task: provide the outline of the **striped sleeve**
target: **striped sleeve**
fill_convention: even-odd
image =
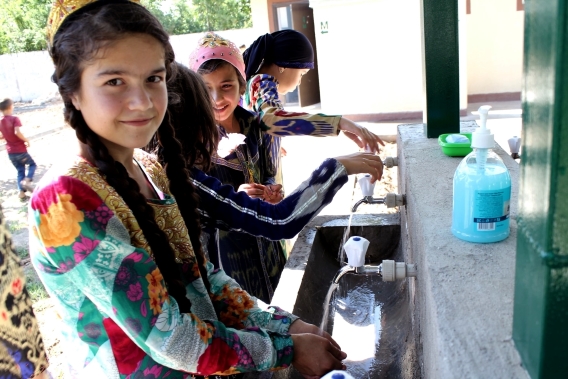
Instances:
[[[231,186],[224,185],[215,178],[208,176],[198,169],[192,169],[192,179],[200,199],[199,211],[205,223],[222,229],[240,231],[274,240],[292,238],[331,201],[336,193],[347,181],[347,173],[343,165],[335,159],[327,159],[314,171],[309,179],[305,181],[292,193],[275,206],[259,199],[252,199],[243,192],[235,192]]]
[[[341,116],[333,116],[321,114],[311,114],[303,112],[286,112],[278,94],[278,83],[274,77],[266,74],[260,74],[251,78],[247,84],[247,90],[245,98],[246,104],[251,110],[259,115],[263,129],[269,134],[277,136],[307,135],[316,136],[335,136],[340,132],[338,127]]]

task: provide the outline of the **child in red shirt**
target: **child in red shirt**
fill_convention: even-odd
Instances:
[[[27,152],[27,148],[30,144],[28,139],[21,133],[20,128],[22,125],[20,119],[12,115],[14,107],[12,100],[7,98],[0,102],[0,111],[2,115],[0,118],[0,138],[6,140],[8,156],[12,163],[16,168],[18,173],[17,178],[17,184],[20,191],[19,198],[26,199],[26,191],[32,192],[33,188],[31,184],[36,168],[36,164],[32,158]],[[26,176],[26,166],[28,166],[28,172]]]

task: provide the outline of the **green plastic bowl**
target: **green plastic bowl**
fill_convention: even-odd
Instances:
[[[448,156],[462,157],[468,155],[473,150],[471,147],[471,133],[450,133],[446,134],[439,135],[438,142],[441,147],[444,154]],[[458,134],[466,136],[469,140],[469,143],[450,143],[446,142],[446,138],[452,134]]]

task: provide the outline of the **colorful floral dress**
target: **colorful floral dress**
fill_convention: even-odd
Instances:
[[[240,232],[206,228],[204,232],[207,237],[207,249],[211,262],[237,281],[241,287],[249,293],[265,302],[270,303],[286,261],[284,241],[274,241]],[[225,157],[213,156],[214,165],[208,174],[218,179],[224,184],[231,185],[236,192],[240,185],[247,183],[274,184],[274,171],[264,140],[269,136],[262,132],[256,116],[238,106],[234,111],[242,134],[246,136],[245,143],[237,146],[234,151]],[[220,133],[222,137],[227,135],[225,129],[219,126]]]
[[[0,207],[0,351],[0,378],[26,379],[39,375],[47,368],[48,363],[38,325],[34,315],[30,298],[25,286],[25,279],[20,268],[18,259],[12,249],[10,236],[7,230],[3,214]]]
[[[245,94],[245,103],[248,108],[259,115],[263,129],[272,136],[269,145],[270,157],[276,171],[276,182],[282,185],[281,158],[280,154],[281,142],[280,137],[296,135],[327,136],[336,136],[339,132],[338,126],[341,116],[330,116],[322,114],[310,114],[302,112],[286,112],[278,94],[278,83],[275,77],[265,74],[259,74],[250,78],[247,84],[247,90]]]
[[[185,226],[174,198],[168,194],[168,182],[162,169],[152,157],[137,150],[135,157],[158,193],[163,193],[164,199],[147,200],[156,213],[156,222],[169,236],[192,307],[190,314],[180,313],[176,301],[168,295],[161,273],[152,258],[153,254],[134,216],[121,198],[92,165],[80,158],[66,168],[53,169],[45,175],[35,191],[30,204],[31,247],[30,252],[33,264],[50,295],[58,304],[63,323],[64,343],[70,378],[187,378],[192,372],[199,375],[230,374],[287,367],[293,356],[292,339],[286,332],[296,317],[275,307],[260,309],[255,299],[239,288],[236,282],[208,262],[207,269],[211,292],[207,293],[199,272],[193,249]]]

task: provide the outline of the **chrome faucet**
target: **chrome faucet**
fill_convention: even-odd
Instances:
[[[342,277],[349,273],[365,275],[377,275],[384,281],[393,281],[409,277],[416,277],[416,266],[413,264],[407,264],[404,262],[396,262],[393,260],[384,260],[378,265],[365,265],[365,256],[370,243],[367,239],[359,236],[352,236],[342,247],[348,258],[349,264],[343,266],[337,271],[328,290],[324,304],[325,309],[320,326],[322,330],[327,331],[327,325],[329,314],[329,307],[335,290],[339,287],[339,283]]]
[[[384,198],[375,198],[372,196],[364,196],[362,199],[356,202],[352,209],[352,212],[356,212],[357,208],[363,203],[370,204],[384,204],[385,200]]]
[[[406,205],[406,200],[405,195],[401,195],[393,193],[389,193],[383,198],[375,198],[372,196],[365,196],[360,200],[356,202],[352,209],[352,212],[356,212],[357,208],[363,203],[370,204],[385,204],[388,208],[392,208],[398,206]]]
[[[325,303],[326,311],[325,311],[320,324],[320,328],[327,332],[327,328],[330,302],[336,289],[339,287],[339,283],[342,277],[349,273],[367,275],[378,275],[382,281],[388,282],[403,279],[407,277],[417,277],[417,272],[415,264],[407,264],[404,262],[396,262],[393,260],[384,260],[378,265],[366,265],[355,267],[348,265],[347,264],[340,268],[334,277],[326,297]]]
[[[373,197],[375,183],[371,183],[372,177],[368,174],[361,176],[359,176],[357,180],[364,198],[356,202],[352,208],[352,212],[356,212],[357,208],[363,203],[370,204],[385,204],[389,209],[398,206],[405,205],[405,196],[392,193],[388,193],[384,198],[377,198]],[[398,157],[386,157],[383,163],[386,167],[393,167],[398,165]]]
[[[382,264],[376,265],[367,265],[356,267],[351,266],[346,264],[338,271],[332,281],[334,284],[338,284],[340,280],[345,274],[350,273],[369,275],[372,274],[378,274],[382,279]]]

